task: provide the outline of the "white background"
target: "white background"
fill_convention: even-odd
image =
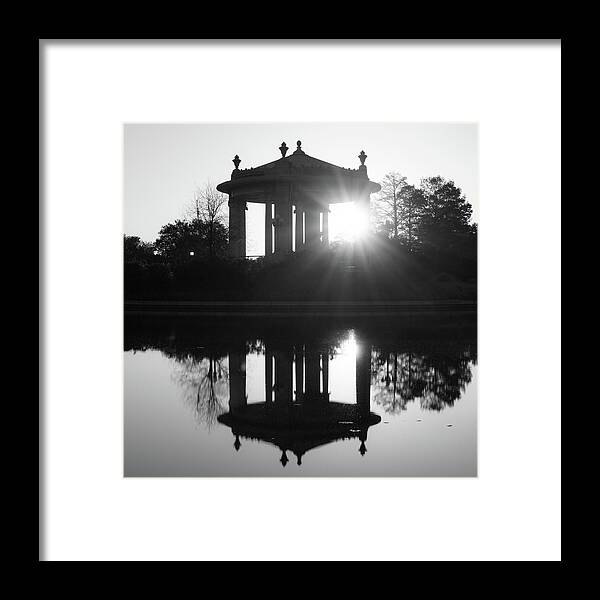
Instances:
[[[46,281],[44,309],[45,402],[45,559],[54,560],[560,560],[560,48],[559,44],[500,44],[221,45],[44,44],[44,158],[45,250],[42,254]],[[298,121],[475,121],[480,123],[479,385],[479,477],[473,479],[123,479],[122,432],[122,126],[123,122]]]

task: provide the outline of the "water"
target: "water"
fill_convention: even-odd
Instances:
[[[286,317],[205,317],[127,316],[125,323],[125,476],[477,476],[477,353],[475,316],[466,314],[430,315],[417,316],[352,318]]]

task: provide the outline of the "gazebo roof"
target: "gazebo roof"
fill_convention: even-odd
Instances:
[[[265,164],[252,169],[246,169],[241,172],[247,171],[260,170],[269,171],[280,170],[285,172],[291,170],[307,170],[316,169],[340,173],[346,175],[356,175],[360,173],[359,169],[354,169],[344,168],[308,155],[301,148],[301,142],[297,141],[297,149],[290,155]]]
[[[219,416],[217,421],[231,428],[236,438],[235,449],[240,450],[239,437],[265,442],[276,446],[284,453],[290,450],[297,458],[300,465],[302,456],[310,450],[340,440],[358,438],[361,442],[360,453],[366,452],[365,442],[368,428],[382,421],[379,416],[370,412],[363,414],[358,406],[333,402],[311,408],[299,406],[290,407],[291,412],[278,410],[276,406],[268,406],[265,402],[248,405],[235,413],[228,412]]]
[[[298,179],[309,180],[316,176],[322,180],[354,182],[363,182],[359,185],[368,185],[371,191],[377,191],[381,188],[378,184],[369,181],[366,167],[363,163],[367,157],[363,150],[359,156],[362,164],[356,169],[341,167],[306,154],[301,147],[301,141],[298,141],[296,150],[287,156],[288,149],[284,142],[280,147],[282,157],[274,161],[253,168],[239,169],[241,159],[236,155],[233,161],[236,168],[232,172],[230,181],[221,183],[216,187],[219,191],[228,192],[239,184],[252,183],[259,180],[268,181],[294,180]]]

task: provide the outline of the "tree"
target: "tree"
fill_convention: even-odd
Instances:
[[[214,257],[217,253],[219,241],[219,229],[226,227],[225,208],[227,200],[227,195],[220,192],[208,181],[203,188],[197,187],[193,194],[193,198],[187,209],[187,215],[189,220],[198,222],[201,221],[205,223],[207,227],[207,238],[210,257]]]
[[[211,225],[202,220],[193,219],[192,221],[177,220],[162,227],[154,246],[168,262],[178,263],[188,261],[190,257],[199,258],[213,258],[225,253],[227,245],[227,230],[221,223],[215,222]]]
[[[379,225],[379,231],[392,239],[399,240],[407,247],[409,251],[413,251],[417,244],[417,232],[418,222],[425,202],[422,191],[407,183],[405,177],[396,172],[386,174],[382,183],[382,189],[376,203],[376,212]]]
[[[205,424],[209,429],[216,423],[217,417],[225,412],[229,395],[229,372],[224,363],[224,358],[211,351],[206,357],[197,357],[190,354],[176,358],[177,364],[174,374],[174,379],[184,390],[184,396],[185,402],[192,406],[198,421]]]
[[[401,223],[401,236],[409,251],[413,252],[419,241],[417,235],[418,228],[425,204],[425,199],[423,191],[411,185],[405,185],[400,193]]]
[[[155,262],[154,248],[154,244],[150,243],[144,242],[137,236],[130,236],[124,235],[124,263],[136,263],[142,265],[146,265]]]
[[[476,233],[476,226],[471,224],[472,206],[467,201],[461,190],[454,183],[439,176],[422,179],[420,187],[424,200],[424,204],[421,217],[418,226],[418,233],[424,243],[439,250],[448,249],[464,241],[465,237],[471,236]]]
[[[408,185],[405,177],[396,172],[390,172],[384,176],[381,186],[381,190],[376,201],[376,207],[377,219],[380,223],[380,227],[386,232],[389,237],[396,239],[400,236],[402,216],[401,207],[401,193],[404,187]]]
[[[158,238],[156,239],[155,246],[162,257],[169,262],[177,262],[186,259],[190,256],[190,252],[197,251],[198,241],[194,236],[190,223],[186,221],[176,220],[175,222],[165,225],[160,229]]]
[[[448,348],[441,349],[434,346],[413,346],[402,349],[388,348],[375,349],[374,369],[372,383],[374,401],[390,414],[406,410],[408,403],[418,400],[422,409],[440,411],[452,405],[462,397],[467,385],[472,379],[472,366],[476,361],[476,356],[469,347],[459,343],[454,343]]]

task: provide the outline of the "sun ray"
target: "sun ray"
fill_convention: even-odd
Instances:
[[[333,241],[354,242],[360,240],[367,232],[369,224],[365,222],[357,208],[355,202],[347,202],[338,204],[331,204],[330,209],[331,213],[329,226],[330,228],[330,239]]]

